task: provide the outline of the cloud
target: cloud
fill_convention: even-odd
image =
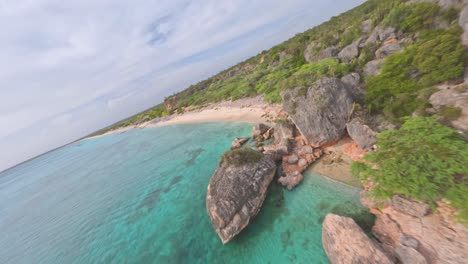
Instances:
[[[156,1],[92,0],[71,1],[51,0],[2,0],[0,4],[0,58],[0,141],[1,157],[9,157],[0,159],[0,170],[52,148],[59,146],[158,103],[167,96],[249,57],[364,1],[320,0],[315,1],[301,0],[282,1],[278,0],[224,0],[160,0]],[[39,138],[37,131],[46,131]]]

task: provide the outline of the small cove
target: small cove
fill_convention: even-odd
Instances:
[[[372,217],[359,202],[359,190],[311,173],[306,173],[304,182],[293,191],[287,191],[275,183],[270,187],[268,196],[260,213],[240,235],[224,247],[212,229],[205,208],[206,187],[222,153],[228,149],[233,138],[251,135],[251,125],[243,123],[206,123],[131,130],[126,132],[77,142],[46,154],[0,174],[0,248],[0,263],[329,263],[321,244],[321,223],[326,214],[330,212],[354,217],[363,225],[372,221]]]

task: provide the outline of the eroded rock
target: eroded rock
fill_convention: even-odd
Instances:
[[[325,218],[322,227],[322,243],[325,251],[329,259],[332,264],[355,263],[368,263],[391,264],[392,262],[384,253],[361,229],[351,218],[344,217],[332,214],[328,214]]]
[[[248,148],[240,148],[225,153],[209,183],[206,199],[206,207],[211,220],[212,226],[220,238],[223,244],[227,243],[247,226],[251,218],[255,216],[259,211],[265,198],[267,191],[269,185],[273,179],[276,172],[276,164],[272,157],[253,150]]]
[[[345,47],[339,52],[337,56],[341,61],[349,63],[350,62],[355,58],[357,58],[359,55],[359,46],[361,42],[361,39],[356,40],[356,41]]]
[[[422,217],[426,215],[430,212],[430,208],[427,204],[413,200],[409,198],[397,195],[392,198],[392,205],[397,209],[406,214],[417,217]]]
[[[303,175],[297,171],[296,171],[292,173],[287,173],[287,174],[279,178],[278,181],[281,184],[289,190],[291,190],[297,186],[303,179]]]
[[[239,148],[245,144],[249,139],[248,137],[246,138],[236,138],[231,144],[231,149],[235,149]]]
[[[381,70],[381,66],[384,61],[385,60],[372,60],[367,63],[364,68],[364,75],[367,76],[374,76],[379,74]]]
[[[403,49],[402,48],[401,46],[398,42],[394,42],[392,43],[391,43],[384,45],[378,49],[377,50],[375,53],[376,58],[379,59],[383,59],[386,57],[399,51]]]

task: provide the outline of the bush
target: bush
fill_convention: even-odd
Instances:
[[[398,193],[433,205],[435,201],[444,198],[448,199],[454,207],[460,210],[460,215],[464,220],[468,220],[468,169],[468,143],[453,130],[442,125],[433,118],[423,117],[407,119],[399,130],[385,131],[377,136],[378,151],[368,154],[365,158],[366,164],[353,164],[353,172],[364,180],[371,180],[374,184],[371,192],[376,198],[387,199]]]
[[[261,160],[263,156],[263,154],[250,148],[246,147],[242,147],[242,148],[231,150],[223,154],[221,161],[221,163],[225,163],[229,165],[239,166],[254,162],[257,162]]]
[[[387,26],[391,26],[401,30],[404,32],[415,32],[419,31],[423,29],[428,29],[434,24],[434,20],[437,14],[440,10],[440,8],[437,4],[429,3],[420,3],[409,5],[405,3],[396,8],[385,18],[384,22]]]
[[[462,109],[458,107],[450,106],[442,106],[440,109],[439,113],[443,120],[446,121],[452,121],[458,119],[461,115],[462,113]]]
[[[447,30],[426,31],[422,33],[418,42],[410,46],[401,52],[388,56],[383,65],[381,74],[366,78],[367,91],[366,100],[372,109],[381,110],[389,118],[397,120],[402,117],[410,115],[419,108],[425,106],[425,101],[418,98],[418,92],[435,84],[442,81],[459,78],[463,76],[464,66],[464,50],[459,37],[461,33],[460,28],[457,26]]]

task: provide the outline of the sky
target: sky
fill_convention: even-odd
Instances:
[[[86,0],[74,1],[52,0],[0,0],[0,171],[52,149],[68,143],[159,103],[168,96],[250,57],[364,2],[364,0],[193,0]]]

